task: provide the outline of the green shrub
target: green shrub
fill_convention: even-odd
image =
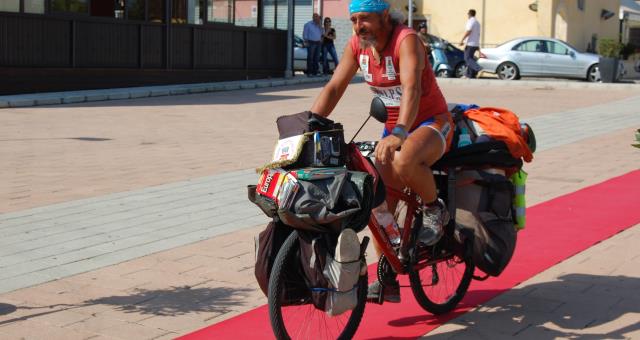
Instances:
[[[599,40],[599,44],[598,49],[600,55],[604,57],[613,58],[620,58],[621,53],[623,49],[624,45],[618,41],[613,39],[608,38],[604,38]]]

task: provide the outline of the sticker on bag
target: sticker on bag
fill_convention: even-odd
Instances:
[[[307,138],[305,135],[298,135],[279,140],[275,147],[273,155],[272,162],[285,161],[293,161],[297,159]]]
[[[288,208],[292,203],[293,199],[299,188],[297,180],[293,175],[282,169],[278,168],[274,169],[265,169],[262,173],[256,187],[256,193],[272,200],[280,207]]]

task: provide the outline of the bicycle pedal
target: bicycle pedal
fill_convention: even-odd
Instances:
[[[369,303],[377,304],[382,305],[384,302],[383,296],[381,294],[380,296],[375,298],[369,297],[368,296],[366,302]]]

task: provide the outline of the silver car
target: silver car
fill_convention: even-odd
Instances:
[[[484,70],[495,73],[500,79],[509,80],[520,79],[521,76],[550,77],[585,79],[592,82],[600,82],[600,73],[598,68],[599,56],[595,54],[581,52],[567,43],[557,39],[538,37],[525,37],[511,40],[495,48],[482,49],[481,58],[478,59],[478,63]]]

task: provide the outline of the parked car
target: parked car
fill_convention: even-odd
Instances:
[[[502,80],[514,80],[519,79],[523,76],[568,78],[583,79],[593,82],[601,81],[598,65],[600,57],[596,54],[581,52],[566,42],[556,39],[541,37],[524,37],[508,41],[495,48],[482,48],[483,56],[478,59],[478,63],[484,70],[495,73]],[[618,78],[620,78],[624,72],[622,67]]]
[[[466,64],[464,60],[464,52],[447,41],[435,35],[428,34],[428,38],[432,49],[437,48],[441,49],[444,52],[450,72],[444,72],[444,70],[437,71],[434,64],[434,71],[438,77],[453,77],[460,78],[466,71]]]
[[[299,35],[294,35],[294,63],[293,67],[294,71],[305,71],[306,73],[307,67],[307,49],[304,45],[303,39]],[[329,65],[331,70],[335,69],[335,64],[329,56]],[[320,58],[319,67],[320,72],[322,72],[322,58]]]

